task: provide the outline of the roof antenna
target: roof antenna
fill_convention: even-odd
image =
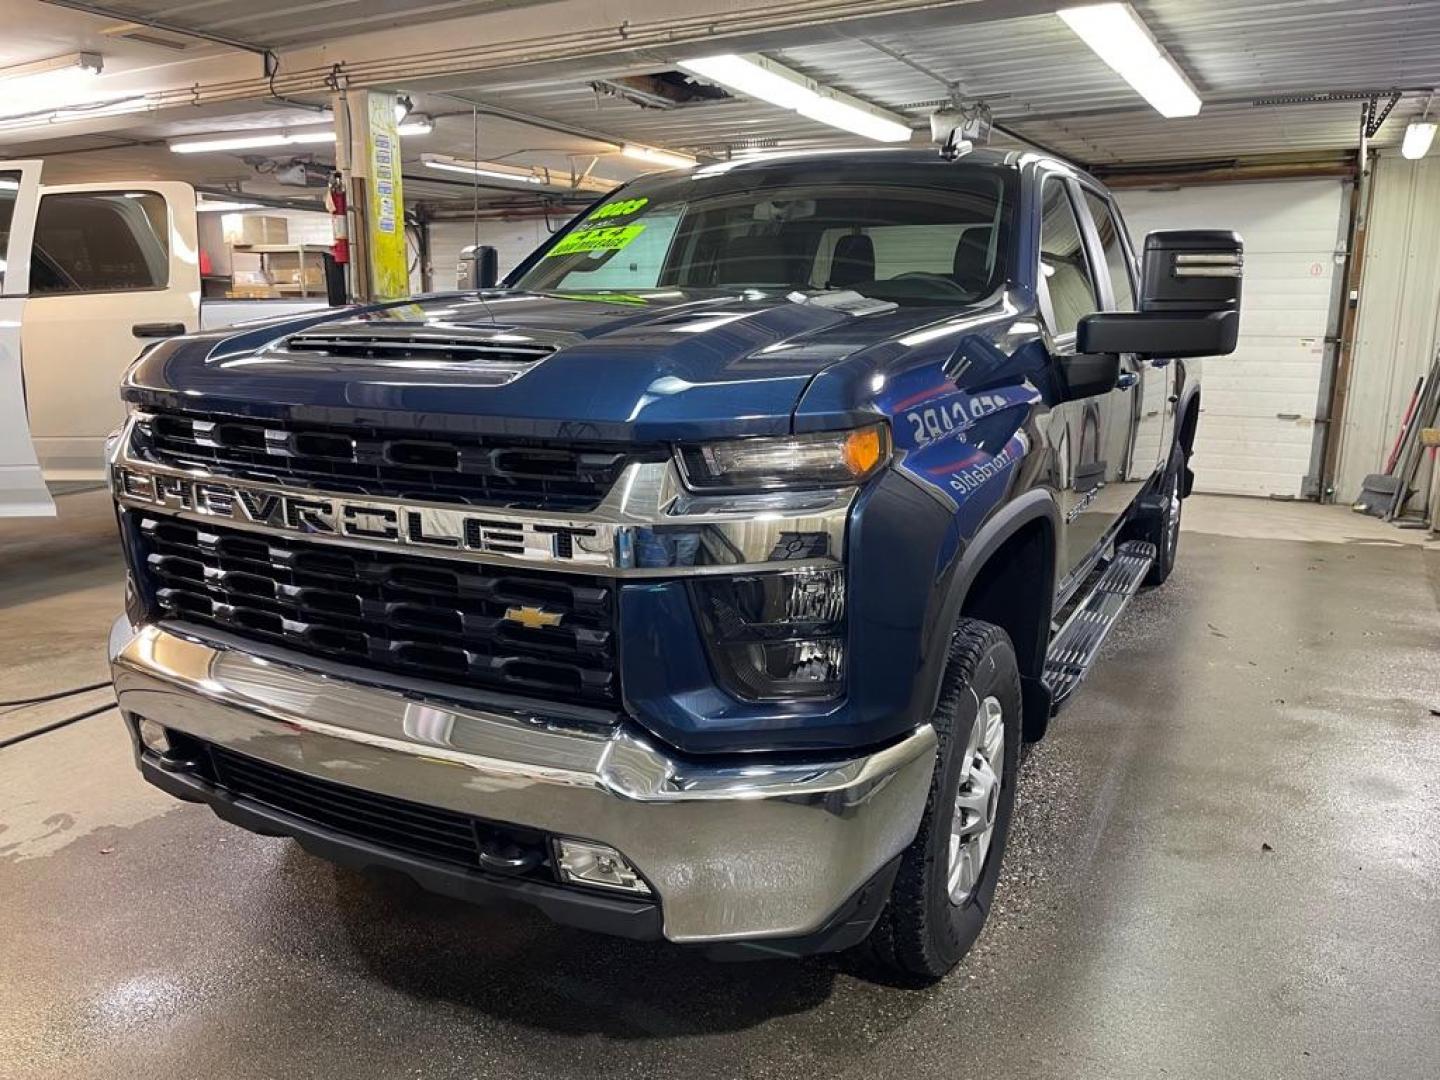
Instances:
[[[941,156],[946,160],[954,160],[968,153],[976,146],[988,143],[992,125],[990,107],[981,101],[968,106],[953,94],[951,104],[930,114],[931,140],[939,146]]]

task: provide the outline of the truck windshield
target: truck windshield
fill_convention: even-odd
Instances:
[[[514,283],[519,288],[540,291],[619,293],[658,288],[702,289],[849,290],[874,298],[915,305],[962,304],[988,295],[1004,277],[1003,255],[1010,213],[1006,186],[997,170],[954,170],[943,188],[870,183],[779,184],[752,180],[748,190],[737,190],[737,175],[717,191],[702,180],[668,178],[629,185],[578,221]]]

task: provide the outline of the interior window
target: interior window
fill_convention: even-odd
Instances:
[[[1112,288],[1115,309],[1119,311],[1135,311],[1134,292],[1127,246],[1122,238],[1123,225],[1115,214],[1106,200],[1086,189],[1084,197],[1101,242]]]
[[[2,171],[0,175],[0,288],[3,288],[5,277],[7,252],[12,221],[20,184],[21,174],[17,171]]]
[[[30,286],[32,294],[123,291],[166,287],[168,283],[169,253],[166,202],[157,192],[59,192],[42,196],[38,210],[33,248]]]
[[[1040,247],[1041,272],[1050,298],[1052,333],[1057,336],[1074,333],[1081,318],[1096,311],[1099,306],[1093,278],[1085,252],[1078,220],[1064,183],[1052,178],[1044,184]]]

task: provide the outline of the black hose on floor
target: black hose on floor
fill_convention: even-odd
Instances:
[[[79,714],[49,723],[35,729],[4,739],[0,741],[0,750],[38,736],[45,734],[117,708],[116,703],[112,702]]]
[[[86,692],[102,688],[111,685],[108,679],[99,682],[75,688],[50,693],[34,697],[9,700],[0,700],[0,707],[23,706],[43,703],[77,695]]]

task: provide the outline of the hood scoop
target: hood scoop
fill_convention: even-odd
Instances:
[[[469,332],[461,328],[434,329],[365,327],[316,329],[299,333],[277,343],[271,352],[344,362],[360,362],[420,370],[433,370],[455,366],[499,386],[514,380],[538,362],[556,351],[556,345],[492,331]]]

